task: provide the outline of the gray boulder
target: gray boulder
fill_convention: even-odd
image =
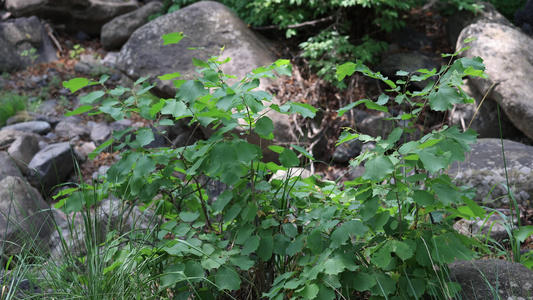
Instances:
[[[30,121],[28,122],[18,123],[10,125],[5,126],[1,128],[0,127],[0,131],[8,130],[12,130],[40,134],[45,134],[51,131],[51,126],[48,122],[42,121]]]
[[[33,157],[40,149],[39,143],[41,140],[38,135],[30,134],[22,134],[13,142],[7,151],[22,174],[25,175],[28,173],[28,165]]]
[[[91,133],[89,126],[88,127],[80,116],[71,116],[66,118],[62,121],[57,124],[54,130],[57,135],[64,138],[71,140],[80,138],[85,140],[88,139]]]
[[[521,264],[503,260],[491,259],[486,260],[464,261],[455,262],[449,265],[450,274],[450,278],[461,285],[462,289],[459,299],[530,299],[533,294],[533,271]]]
[[[32,187],[20,177],[8,176],[0,181],[0,223],[0,239],[5,247],[2,252],[3,257],[19,253],[23,250],[28,250],[42,254],[48,251],[48,246],[50,241],[50,237],[54,229],[53,217],[48,205],[44,201],[36,189]]]
[[[464,162],[457,163],[452,164],[448,173],[453,180],[460,184],[466,184],[476,188],[476,201],[488,207],[498,208],[504,205],[509,205],[508,190],[504,187],[507,183],[506,174],[502,153],[501,141],[498,139],[479,139],[477,143],[472,145],[472,151],[466,154]],[[508,177],[511,190],[515,197],[519,205],[527,206],[533,192],[533,147],[504,139],[504,150]]]
[[[29,66],[33,63],[39,63],[57,60],[56,52],[40,20],[37,17],[33,16],[28,18],[20,18],[0,23],[0,71],[5,71],[9,72],[23,69]],[[31,55],[21,56],[22,52],[31,50],[34,49],[35,53]],[[32,61],[32,55],[35,55],[35,61]]]
[[[146,76],[154,77],[170,73],[179,72],[183,77],[187,75],[194,75],[197,68],[192,64],[192,57],[203,59],[207,56],[200,50],[194,51],[187,49],[191,47],[204,47],[204,51],[209,55],[218,55],[221,48],[226,46],[222,56],[234,58],[231,62],[222,66],[224,72],[241,78],[247,73],[258,67],[270,64],[276,60],[273,54],[263,42],[227,7],[214,1],[201,1],[156,19],[137,29],[120,51],[117,67],[134,80]],[[152,90],[162,97],[174,97],[176,90],[172,81],[161,81],[157,78],[157,86]],[[182,32],[193,39],[195,43],[188,39],[184,39],[178,44],[164,46],[161,36],[175,32]]]
[[[451,45],[456,45],[458,41],[462,41],[459,37],[462,30],[471,24],[483,20],[496,23],[502,24],[508,26],[513,26],[504,16],[500,14],[493,4],[486,2],[481,2],[483,9],[476,13],[470,12],[472,11],[462,10],[448,17],[448,21],[446,24],[446,31],[448,40]]]
[[[4,151],[0,151],[0,180],[10,176],[17,176],[21,178],[22,174],[18,167],[16,163],[16,160],[8,154],[8,153]]]
[[[15,16],[30,16],[34,15],[42,18],[65,24],[65,29],[71,32],[83,31],[91,35],[99,35],[103,25],[115,17],[135,10],[139,5],[138,0],[85,0],[63,1],[37,0],[5,0],[5,8]]]
[[[29,171],[27,177],[32,186],[43,190],[43,194],[48,194],[57,184],[62,183],[67,179],[74,170],[76,162],[83,162],[83,158],[72,149],[69,142],[61,142],[63,143],[52,144],[39,151],[31,160],[28,166]]]
[[[500,134],[506,139],[517,141],[523,141],[528,139],[511,121],[501,108],[498,115],[498,103],[489,97],[483,100],[485,95],[478,90],[470,81],[470,79],[466,79],[462,89],[475,100],[475,104],[456,104],[450,115],[450,120],[451,125],[456,125],[464,130],[469,126],[479,134],[477,138],[500,138]]]
[[[117,17],[103,25],[101,32],[101,42],[104,47],[109,50],[118,49],[125,44],[131,35],[135,30],[148,22],[149,16],[160,11],[163,6],[163,4],[159,2],[151,2],[134,11]]]
[[[483,94],[487,93],[492,86],[494,86],[488,97],[497,102],[515,126],[530,138],[533,138],[533,129],[531,125],[533,121],[533,79],[531,75],[533,71],[533,40],[515,27],[503,24],[486,19],[481,19],[465,28],[459,37],[457,49],[466,47],[460,42],[466,38],[477,37],[475,41],[468,44],[470,48],[459,55],[465,57],[471,57],[478,56],[483,58],[489,79],[473,78],[469,81],[475,89]]]

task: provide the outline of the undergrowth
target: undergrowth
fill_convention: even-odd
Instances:
[[[146,78],[138,78],[135,89],[119,86],[107,90],[105,75],[97,81],[77,77],[63,84],[74,93],[87,86],[100,85],[101,89],[80,97],[81,106],[68,114],[104,114],[117,121],[137,115],[149,123],[151,127],[127,128],[117,132],[91,154],[90,159],[109,149],[120,151],[119,159],[98,183],[79,185],[62,193],[63,199],[55,206],[68,214],[81,214],[86,234],[84,252],[75,253],[65,244],[63,260],[52,269],[52,279],[42,278],[44,286],[52,287],[59,298],[70,293],[85,299],[130,297],[140,299],[399,299],[450,299],[461,295],[460,286],[450,279],[447,263],[480,257],[491,249],[475,238],[459,234],[452,226],[456,218],[470,219],[485,218],[488,213],[471,199],[476,195],[470,187],[456,186],[445,171],[453,162],[462,161],[476,139],[475,131],[445,126],[422,136],[415,124],[423,110],[446,111],[455,104],[474,102],[461,88],[465,76],[486,77],[482,58],[457,58],[457,53],[446,55],[451,63],[438,70],[419,70],[415,73],[398,72],[399,80],[393,81],[370,70],[360,60],[336,66],[336,77],[341,81],[357,72],[385,83],[389,87],[376,101],[361,99],[338,110],[338,118],[359,105],[385,113],[395,125],[386,137],[364,135],[349,127],[340,135],[337,145],[354,140],[375,144],[350,162],[351,167],[365,165],[363,176],[341,184],[312,175],[304,179],[302,170],[315,162],[313,155],[302,145],[280,145],[273,143],[275,125],[266,113],[299,114],[306,118],[314,118],[318,110],[309,104],[290,102],[280,105],[273,103],[270,93],[258,90],[260,79],[292,74],[289,60],[279,60],[269,66],[261,67],[239,79],[222,72],[219,67],[230,60],[213,57],[192,60],[199,71],[194,79],[181,79],[179,73],[160,75],[159,80],[172,80],[177,89],[176,97],[161,99],[145,96],[155,85]],[[114,196],[128,207],[137,206],[146,213],[153,213],[159,221],[142,230],[122,230],[120,226],[107,227],[103,237],[94,229],[99,220],[93,213],[102,201]],[[146,148],[161,131],[155,130],[185,120],[192,126],[206,127],[213,133],[207,138],[182,147]],[[187,37],[180,33],[163,35],[165,44],[174,44]],[[400,114],[390,115],[387,107],[391,102],[401,106]],[[411,82],[427,82],[426,89],[412,91]],[[265,151],[277,153],[277,161],[264,161]],[[517,234],[518,241],[531,232],[531,228],[523,227]],[[226,188],[216,195],[210,187],[215,184]],[[279,172],[287,172],[288,176],[273,176]]]

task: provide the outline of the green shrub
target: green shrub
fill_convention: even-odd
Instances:
[[[158,278],[158,284],[150,286],[152,295],[189,299],[239,298],[240,294],[255,299],[320,299],[353,298],[356,293],[368,292],[376,299],[420,298],[423,294],[439,299],[455,297],[460,288],[448,278],[446,264],[458,259],[475,258],[472,248],[483,249],[483,245],[474,239],[459,234],[452,227],[453,219],[484,217],[486,212],[470,199],[474,193],[468,188],[455,186],[445,172],[451,163],[462,160],[477,136],[471,129],[463,133],[456,127],[445,127],[433,131],[416,140],[405,141],[406,134],[414,134],[416,121],[424,109],[440,111],[450,109],[454,103],[474,102],[461,88],[464,76],[486,76],[481,58],[461,58],[439,70],[419,70],[416,75],[401,71],[396,74],[404,79],[394,82],[372,71],[359,61],[338,66],[337,75],[340,81],[356,72],[382,81],[390,88],[375,101],[363,99],[338,110],[339,117],[359,104],[388,114],[387,104],[394,102],[402,107],[402,114],[388,118],[397,125],[387,138],[366,136],[347,129],[339,138],[338,144],[357,139],[365,143],[372,142],[377,146],[354,158],[352,166],[364,163],[366,172],[362,176],[342,185],[313,176],[303,179],[295,168],[301,166],[301,157],[313,163],[314,157],[302,146],[265,145],[273,138],[273,121],[263,113],[268,109],[284,114],[298,113],[305,117],[314,118],[316,109],[306,104],[289,102],[281,106],[271,103],[272,95],[257,90],[260,78],[291,74],[291,68],[287,60],[279,60],[270,66],[258,68],[231,86],[226,81],[234,77],[220,72],[219,66],[227,61],[213,57],[206,61],[193,59],[201,74],[196,79],[180,80],[178,72],[159,76],[160,80],[173,80],[178,90],[175,98],[154,100],[142,96],[154,86],[142,77],[134,84],[142,86],[138,92],[119,86],[109,91],[105,87],[106,75],[98,83],[79,77],[63,84],[73,92],[88,85],[101,84],[104,90],[92,92],[80,99],[82,106],[67,115],[85,113],[105,113],[117,121],[137,114],[154,126],[171,124],[189,117],[191,126],[209,126],[214,132],[209,138],[181,148],[164,147],[149,149],[142,148],[154,140],[154,131],[146,127],[115,132],[112,138],[96,149],[91,158],[111,145],[122,150],[119,161],[110,168],[103,184],[94,187],[86,186],[58,205],[69,212],[90,208],[98,199],[89,200],[79,196],[83,190],[99,195],[112,194],[146,209],[155,209],[165,220],[154,237],[144,237],[142,245],[126,234],[109,234],[107,243],[137,246],[137,263],[143,262],[142,278]],[[107,259],[106,278],[128,266],[128,247]],[[427,80],[435,76],[439,78],[421,91],[407,91],[410,82]],[[213,181],[229,186],[214,200],[209,198],[208,187]],[[262,161],[263,153],[267,149],[279,154],[279,163]],[[178,43],[185,36],[176,33],[162,36],[166,44]],[[247,142],[252,136],[262,137],[265,147]],[[285,178],[270,178],[279,170],[294,174]],[[99,100],[106,95],[111,97],[98,105]]]
[[[15,93],[2,91],[0,94],[0,127],[5,126],[8,118],[14,115],[19,111],[22,111],[26,109],[27,97],[19,95]]]

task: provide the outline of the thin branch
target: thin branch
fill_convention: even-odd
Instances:
[[[334,20],[337,14],[336,12],[334,15],[330,15],[330,16],[315,20],[303,22],[301,23],[288,25],[285,27],[283,27],[279,25],[273,25],[256,27],[252,27],[253,30],[262,30],[281,29],[285,29],[283,28],[291,29],[304,27],[311,26],[316,26],[317,24],[325,22]]]

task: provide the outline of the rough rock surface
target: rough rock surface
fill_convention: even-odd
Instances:
[[[0,181],[0,213],[0,238],[5,248],[2,255],[9,255],[19,253],[23,247],[24,250],[42,251],[47,248],[54,226],[49,208],[35,188],[31,187],[25,180],[19,177],[8,176]],[[4,240],[9,242],[4,244]]]
[[[9,176],[22,176],[21,172],[18,168],[14,158],[10,157],[9,154],[4,151],[0,151],[0,180],[1,180]]]
[[[45,19],[49,19],[55,22],[59,22],[66,25],[66,29],[72,32],[83,31],[91,35],[99,35],[103,25],[115,17],[134,10],[139,6],[138,0],[86,0],[64,1],[34,0],[5,0],[5,8],[15,16],[30,16],[34,15]]]
[[[516,127],[502,109],[498,109],[498,104],[492,99],[488,97],[483,100],[485,95],[480,92],[470,83],[470,79],[467,79],[464,86],[462,87],[465,92],[475,99],[475,104],[456,104],[450,115],[450,121],[451,125],[455,125],[464,130],[469,126],[479,134],[477,138],[499,138],[502,134],[505,139],[509,139],[515,141],[524,141],[528,140],[527,136]]]
[[[473,78],[469,81],[475,89],[484,94],[494,85],[493,89],[488,97],[496,101],[516,127],[526,134],[529,138],[533,138],[533,94],[533,57],[533,40],[519,30],[514,27],[485,19],[481,19],[465,28],[461,33],[458,40],[457,49],[465,47],[460,41],[472,37],[478,38],[469,44],[470,48],[459,55],[466,57],[482,57],[486,66],[486,72],[489,76],[489,79]]]
[[[30,121],[28,122],[18,123],[2,127],[0,130],[13,130],[26,132],[30,132],[38,134],[45,134],[51,131],[51,127],[50,123],[43,121]]]
[[[219,3],[211,1],[202,1],[155,19],[136,30],[122,49],[117,64],[118,68],[134,80],[149,75],[153,78],[169,73],[179,72],[182,76],[195,74],[195,67],[192,62],[192,57],[205,58],[205,54],[201,51],[191,51],[186,48],[193,47],[205,47],[205,52],[209,55],[219,55],[221,47],[225,47],[223,57],[236,58],[228,64],[223,65],[223,71],[241,78],[253,69],[264,65],[268,65],[275,61],[274,55],[269,51],[267,46],[227,7]],[[163,81],[157,80],[157,85],[154,89],[160,96],[174,97],[176,89],[171,81]],[[184,39],[177,44],[163,46],[162,35],[175,32],[182,32],[193,39],[196,44],[188,39]]]
[[[455,262],[449,265],[451,275],[450,278],[461,285],[462,289],[460,293],[462,299],[530,299],[533,294],[533,271],[521,264],[503,260],[487,259],[488,260],[465,261]],[[497,292],[497,295],[492,294]]]
[[[17,137],[17,139],[12,143],[7,152],[13,158],[13,162],[17,165],[23,175],[27,175],[28,171],[28,165],[35,154],[41,149],[39,144],[40,140],[39,136],[32,134],[24,133]]]
[[[163,3],[157,2],[151,2],[132,12],[117,17],[103,25],[100,36],[102,45],[109,50],[118,49],[127,42],[128,39],[135,30],[148,22],[148,17],[153,14],[157,13],[163,7]]]
[[[31,55],[23,56],[20,54],[24,51],[30,51],[32,48],[35,49],[35,63],[49,62],[57,59],[56,52],[52,45],[50,40],[40,20],[37,17],[33,16],[28,18],[20,18],[0,23],[0,71],[14,71],[26,68],[33,63]]]
[[[75,169],[75,158],[82,160],[82,159],[71,147],[70,142],[61,142],[63,143],[52,144],[41,150],[33,157],[28,166],[29,170],[28,179],[33,186],[39,189],[43,189],[44,195],[50,192],[54,186],[65,181]]]
[[[505,187],[507,184],[505,167],[502,154],[502,147],[500,139],[480,139],[477,143],[472,145],[472,151],[466,154],[464,162],[457,163],[452,164],[448,173],[452,179],[457,182],[467,184],[476,188],[476,201],[488,207],[499,207],[510,204],[507,190]],[[528,206],[529,200],[533,194],[533,152],[533,147],[524,145],[513,141],[504,140],[504,147],[507,172],[510,187],[519,205]]]

